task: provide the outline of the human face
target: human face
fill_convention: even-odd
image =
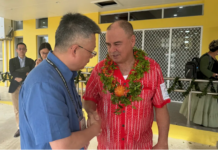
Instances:
[[[16,50],[16,52],[17,52],[19,57],[22,58],[24,58],[27,51],[26,47],[25,46],[25,45],[20,44],[20,46],[19,44]]]
[[[118,64],[121,63],[125,63],[134,56],[133,55],[133,48],[135,44],[135,37],[136,36],[132,35],[133,36],[126,34],[124,30],[118,26],[114,26],[116,27],[113,27],[109,30],[107,31],[106,36],[106,43],[109,55],[112,60]]]
[[[215,56],[218,56],[218,50],[215,51]]]
[[[83,69],[87,64],[90,60],[90,59],[94,57],[95,53],[97,54],[97,52],[94,52],[94,50],[96,46],[96,39],[94,34],[92,34],[89,39],[82,39],[81,42],[78,43],[77,48],[77,56],[76,60],[78,65],[78,69]]]
[[[40,49],[40,54],[43,60],[46,59],[49,52],[50,51],[46,48],[45,48],[41,50]]]

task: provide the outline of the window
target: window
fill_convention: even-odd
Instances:
[[[201,4],[202,5],[188,6],[183,6],[171,8],[162,8],[155,10],[146,10],[130,12],[125,12],[117,14],[114,14],[100,15],[100,23],[111,23],[117,20],[135,21],[140,20],[159,19],[166,18],[183,17],[192,16],[196,16],[203,15],[203,5]]]
[[[36,24],[37,22],[36,28],[48,28],[48,18],[40,18],[42,19],[37,19]]]
[[[3,72],[3,61],[2,48],[2,41],[0,41],[0,72]]]
[[[120,14],[115,14],[105,15],[101,15],[100,20],[101,18],[100,23],[111,23],[117,20],[124,20],[128,21],[128,13],[122,13]]]
[[[23,30],[23,21],[14,21],[14,24],[15,30]]]
[[[155,19],[161,19],[162,17],[162,9],[158,9],[160,10],[154,10],[144,11],[134,12],[130,12],[130,21],[140,20]]]
[[[164,18],[182,17],[193,16],[203,15],[203,7],[202,5],[198,5],[196,6],[183,6],[185,7],[181,6],[176,8],[168,8],[164,9]]]
[[[15,55],[13,56],[17,57],[18,55],[16,51],[16,48],[18,47],[16,47],[18,43],[24,42],[23,41],[23,37],[15,37],[15,47],[14,45],[15,49],[14,53]]]
[[[41,44],[45,42],[48,42],[48,36],[46,35],[41,35],[37,37],[37,58],[39,58],[40,57],[38,51]]]

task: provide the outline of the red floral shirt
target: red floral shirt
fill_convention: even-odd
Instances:
[[[152,59],[147,57],[144,58],[150,62],[150,68],[149,73],[145,72],[144,76],[141,80],[142,88],[140,96],[143,100],[138,102],[134,102],[131,104],[137,108],[133,110],[131,106],[124,107],[122,111],[121,115],[115,115],[114,112],[118,107],[118,106],[111,103],[111,95],[109,91],[105,94],[103,91],[103,85],[98,74],[102,71],[101,67],[102,68],[104,64],[104,60],[97,64],[95,68],[94,68],[87,84],[86,91],[83,97],[86,100],[90,100],[97,103],[97,110],[102,120],[102,133],[98,137],[98,149],[152,149],[152,129],[151,129],[153,121],[153,106],[160,108],[166,104],[171,102],[170,101],[159,64]],[[129,81],[124,79],[122,74],[119,69],[115,69],[113,76],[119,81],[121,85],[128,86]]]

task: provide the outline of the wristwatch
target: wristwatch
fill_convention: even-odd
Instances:
[[[215,78],[218,78],[218,74],[215,74]]]

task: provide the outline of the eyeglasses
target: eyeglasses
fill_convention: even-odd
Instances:
[[[88,50],[79,45],[78,44],[79,47],[91,53],[93,57],[97,55],[97,52]]]
[[[40,53],[43,55],[48,55],[48,53],[42,53],[44,52]]]
[[[17,50],[21,51],[21,50],[25,51],[27,49],[25,48],[20,48]]]

